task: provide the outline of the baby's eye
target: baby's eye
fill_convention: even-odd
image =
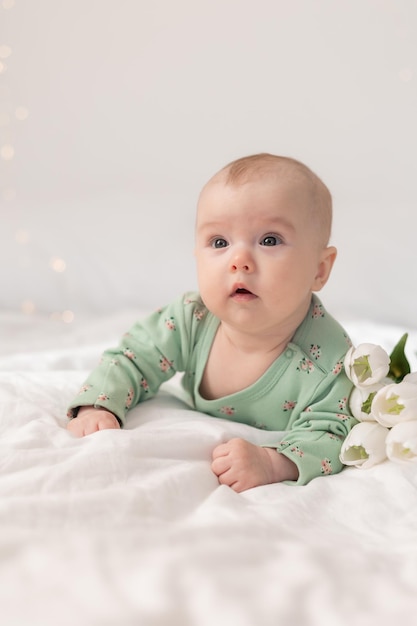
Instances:
[[[275,235],[265,235],[260,242],[260,245],[267,246],[276,246],[281,244],[282,240],[279,236]]]
[[[211,242],[211,246],[214,248],[223,248],[228,246],[228,242],[223,238],[214,238]]]

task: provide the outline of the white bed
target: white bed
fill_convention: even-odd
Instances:
[[[258,488],[239,494],[219,484],[210,469],[210,454],[215,444],[237,435],[261,443],[269,433],[191,412],[175,395],[179,387],[175,379],[158,397],[133,410],[125,431],[103,431],[80,440],[66,432],[65,407],[104,348],[112,344],[135,318],[131,312],[101,320],[89,320],[66,326],[46,319],[9,315],[1,316],[0,395],[0,622],[6,626],[134,626],[233,626],[378,624],[410,622],[417,608],[417,466],[404,467],[387,462],[365,471],[350,467],[338,475],[316,479],[303,488],[278,484]],[[355,343],[367,340],[392,348],[403,329],[366,323],[347,325]],[[414,367],[417,333],[411,333],[407,353]]]

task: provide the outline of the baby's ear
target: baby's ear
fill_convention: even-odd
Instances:
[[[320,291],[324,286],[326,284],[329,277],[335,260],[337,255],[337,250],[334,246],[330,246],[322,250],[320,256],[317,271],[312,287],[312,291]]]

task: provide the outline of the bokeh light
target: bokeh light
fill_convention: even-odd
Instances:
[[[31,300],[24,300],[21,305],[21,309],[23,313],[27,315],[31,315],[35,313],[36,307],[33,301]]]
[[[58,322],[63,322],[67,324],[71,324],[74,320],[75,319],[75,315],[73,311],[69,310],[66,310],[61,312],[57,311],[52,312],[49,317],[51,321]]]
[[[10,47],[6,45],[2,44],[4,45],[0,45],[0,57],[1,59],[5,59],[9,57],[12,53],[12,51]]]
[[[28,231],[21,229],[16,232],[15,237],[16,242],[22,245],[26,244],[29,242],[30,238]]]
[[[73,322],[75,317],[73,311],[69,310],[65,310],[62,314],[62,321],[65,323],[69,324]]]
[[[65,271],[67,266],[66,262],[61,258],[57,257],[54,257],[50,259],[50,266],[53,270],[54,271],[58,273],[61,273]]]
[[[15,112],[15,116],[17,120],[22,121],[26,120],[29,114],[29,112],[27,108],[23,106],[20,106],[16,108]]]
[[[13,159],[15,155],[15,151],[12,145],[8,144],[6,144],[1,147],[0,151],[0,155],[2,159],[8,161]]]

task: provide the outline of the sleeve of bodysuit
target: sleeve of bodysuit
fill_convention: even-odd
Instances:
[[[288,457],[299,467],[299,477],[296,483],[291,484],[303,485],[316,477],[338,473],[343,467],[339,457],[340,452],[343,441],[356,422],[349,412],[348,407],[348,401],[352,386],[343,370],[335,377],[333,373],[328,375],[315,391],[312,401],[298,416],[285,434],[285,439],[276,446],[277,451]]]
[[[127,411],[137,404],[155,395],[162,383],[168,380],[178,371],[183,371],[189,354],[193,320],[195,316],[195,307],[199,305],[199,300],[184,296],[138,322],[125,334],[117,347],[105,351],[98,365],[90,374],[69,406],[68,417],[75,418],[81,406],[101,407],[113,413],[123,425]]]

